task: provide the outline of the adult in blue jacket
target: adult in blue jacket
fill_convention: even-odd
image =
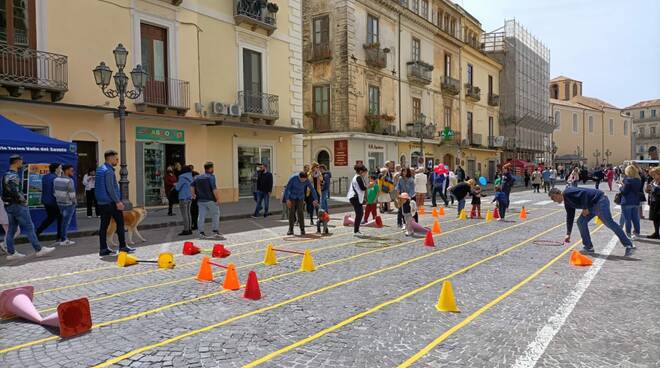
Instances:
[[[625,219],[625,227],[626,233],[630,238],[631,234],[631,225],[634,226],[633,241],[640,233],[640,197],[644,195],[643,190],[643,185],[639,175],[639,171],[635,166],[629,165],[624,170],[625,176],[622,187],[620,188],[621,196],[621,201],[622,215]]]
[[[289,213],[289,229],[287,235],[294,235],[293,230],[294,224],[297,218],[300,228],[301,235],[305,235],[304,214],[305,198],[305,194],[308,189],[310,190],[313,200],[313,205],[315,208],[318,204],[318,197],[311,183],[308,179],[308,175],[304,170],[299,173],[291,176],[285,188],[283,200],[286,202]]]
[[[625,256],[631,256],[634,252],[634,247],[631,240],[628,238],[621,228],[612,218],[609,198],[601,191],[596,189],[572,187],[567,187],[563,192],[556,188],[552,188],[549,193],[550,198],[557,203],[563,203],[567,214],[566,218],[567,234],[564,241],[569,243],[573,225],[576,209],[582,209],[581,215],[577,221],[578,228],[583,241],[583,251],[590,252],[594,252],[593,244],[589,233],[588,224],[595,216],[599,216],[604,225],[614,232],[626,249]]]
[[[54,194],[54,180],[58,177],[57,172],[60,167],[60,163],[51,163],[49,166],[49,174],[42,177],[42,191],[41,202],[43,205],[47,216],[36,229],[36,234],[38,238],[54,221],[57,221],[57,240],[62,238],[61,230],[63,218]]]
[[[105,163],[97,168],[96,174],[95,193],[99,207],[100,215],[100,221],[99,238],[100,246],[99,257],[114,255],[117,253],[108,247],[107,242],[107,230],[109,226],[111,218],[115,220],[117,226],[116,231],[119,241],[120,251],[131,253],[135,250],[127,246],[125,240],[125,231],[123,215],[124,206],[121,200],[120,188],[115,175],[115,168],[118,163],[118,153],[113,150],[109,150],[104,153]]]

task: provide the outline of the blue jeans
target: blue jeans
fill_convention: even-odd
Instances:
[[[589,213],[586,217],[580,215],[577,221],[577,225],[585,248],[592,248],[593,246],[588,228],[588,224],[595,216],[599,216],[604,225],[614,232],[621,242],[624,247],[631,247],[633,246],[631,241],[613,219],[611,214],[609,198],[603,196],[593,207],[589,209]]]
[[[9,225],[5,240],[7,250],[9,254],[14,254],[14,236],[18,226],[19,226],[30,242],[34,250],[37,252],[41,250],[41,246],[35,232],[34,225],[31,219],[28,207],[17,204],[5,205],[5,209],[8,215]]]
[[[219,219],[220,215],[219,206],[216,202],[210,201],[198,201],[199,212],[198,219],[198,229],[200,234],[204,233],[205,228],[205,224],[206,212],[210,213],[212,220],[212,230],[215,232],[219,232]]]
[[[324,211],[328,212],[328,199],[330,198],[330,194],[329,189],[321,192],[321,207]]]
[[[63,218],[60,229],[60,233],[61,235],[59,241],[63,241],[67,240],[67,230],[74,215],[76,211],[76,205],[70,205],[68,206],[59,206]]]
[[[448,201],[446,196],[441,187],[437,186],[434,186],[432,190],[432,207],[436,207],[437,202],[436,201],[436,195],[438,195],[439,194],[441,198],[444,202],[445,203],[445,207],[448,206]]]
[[[509,201],[499,201],[497,202],[499,215],[502,220],[504,220],[506,215],[506,212],[509,206]]]
[[[625,223],[625,228],[626,234],[631,234],[631,225],[634,226],[634,233],[639,236],[640,232],[640,226],[639,205],[622,205],[622,212]]]
[[[269,212],[269,193],[265,192],[257,191],[256,194],[256,206],[254,214],[255,217],[259,216],[259,214],[262,208],[262,203],[263,201],[264,215],[267,215]]]
[[[458,200],[458,205],[457,209],[459,216],[461,212],[464,209],[465,205],[465,198]]]

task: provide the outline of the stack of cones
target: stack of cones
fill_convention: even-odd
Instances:
[[[577,251],[578,250],[573,250],[571,254],[569,262],[571,265],[578,266],[591,266],[593,263],[591,259]]]
[[[432,229],[432,234],[438,235],[441,234],[442,231],[438,220],[436,219],[434,222]]]
[[[527,217],[527,215],[525,207],[523,206],[520,212],[520,215],[519,216],[521,220],[525,220]]]
[[[452,285],[449,281],[445,280],[443,283],[436,307],[437,310],[443,312],[460,312],[457,306],[453,291]]]
[[[429,231],[427,231],[426,236],[424,241],[424,245],[430,247],[435,247],[435,245],[432,233]]]
[[[312,272],[316,270],[312,257],[310,249],[306,249],[304,253],[303,259],[301,263],[301,266],[300,271],[303,272]]]
[[[493,220],[493,215],[490,210],[487,210],[486,216],[485,218],[486,222],[489,222]]]

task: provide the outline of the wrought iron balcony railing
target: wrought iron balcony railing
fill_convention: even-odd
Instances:
[[[426,124],[422,126],[417,122],[413,122],[411,123],[407,123],[405,132],[408,137],[420,138],[420,134],[425,139],[431,139],[438,138],[438,134],[436,130],[437,127],[436,124]]]
[[[460,83],[458,80],[448,76],[443,76],[441,85],[441,89],[443,93],[451,95],[458,95],[460,92]]]
[[[468,144],[469,144],[473,146],[481,146],[482,144],[482,135],[480,134],[472,133],[470,136],[468,133]]]
[[[332,59],[332,51],[331,47],[329,43],[325,43],[315,44],[313,43],[306,46],[305,51],[305,61],[312,63],[319,62]]]
[[[6,88],[12,97],[20,97],[24,89],[31,90],[32,99],[39,99],[46,93],[50,93],[52,102],[61,100],[68,89],[68,61],[67,56],[53,53],[45,52],[27,48],[12,46],[0,43],[0,86]]]
[[[412,61],[407,63],[408,80],[413,83],[424,85],[429,85],[432,81],[432,76],[433,66],[429,64],[425,63],[421,61]]]
[[[142,101],[136,104],[139,111],[144,111],[144,106],[155,107],[158,113],[163,113],[168,109],[175,110],[178,115],[185,115],[186,111],[190,109],[190,89],[188,81],[180,80],[171,78],[167,78],[161,81],[149,79],[146,84]]]
[[[464,88],[465,86],[465,96],[470,99],[476,102],[480,100],[480,88],[469,83],[465,83]]]
[[[242,114],[249,117],[258,118],[271,122],[279,118],[279,96],[253,91],[238,91],[238,102],[241,108]]]
[[[324,115],[316,115],[312,117],[313,125],[313,131],[319,133],[329,132],[331,131],[330,120],[330,116],[331,115],[328,114]]]
[[[378,44],[371,45],[364,45],[365,53],[365,61],[367,65],[379,69],[383,69],[387,67],[387,54],[383,48],[382,50]]]
[[[488,99],[488,105],[493,106],[499,106],[499,95],[493,94],[489,94]]]
[[[270,36],[277,28],[276,23],[276,16],[278,9],[277,5],[274,3],[268,3],[264,0],[235,0],[234,5],[234,19],[237,25],[244,23],[250,25],[253,29],[258,28],[265,29]]]

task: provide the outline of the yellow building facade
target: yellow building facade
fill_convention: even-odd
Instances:
[[[291,173],[302,168],[302,65],[300,0],[281,1],[255,10],[242,1],[194,0],[190,1],[130,0],[72,0],[58,1],[28,0],[27,18],[29,43],[21,41],[18,28],[10,30],[9,37],[0,41],[2,57],[16,61],[14,66],[5,66],[0,79],[0,114],[18,123],[52,137],[77,143],[79,156],[78,176],[103,161],[103,152],[109,149],[119,150],[119,125],[116,113],[117,99],[106,98],[94,81],[92,71],[102,60],[116,72],[112,51],[120,43],[129,51],[126,73],[139,63],[150,73],[146,88],[137,100],[127,100],[126,141],[131,200],[138,205],[157,205],[163,203],[163,179],[166,167],[176,164],[193,164],[198,172],[206,161],[214,162],[222,201],[236,201],[243,196],[251,196],[251,179],[257,163],[268,163],[275,176],[276,194],[280,191]],[[75,18],[71,14],[85,14]]]
[[[582,95],[582,82],[561,76],[551,80],[550,91],[551,114],[557,127],[553,134],[553,141],[556,147],[555,164],[569,164],[581,162],[592,168],[599,165],[620,164],[631,157],[631,119],[623,114],[622,110],[604,101]]]

